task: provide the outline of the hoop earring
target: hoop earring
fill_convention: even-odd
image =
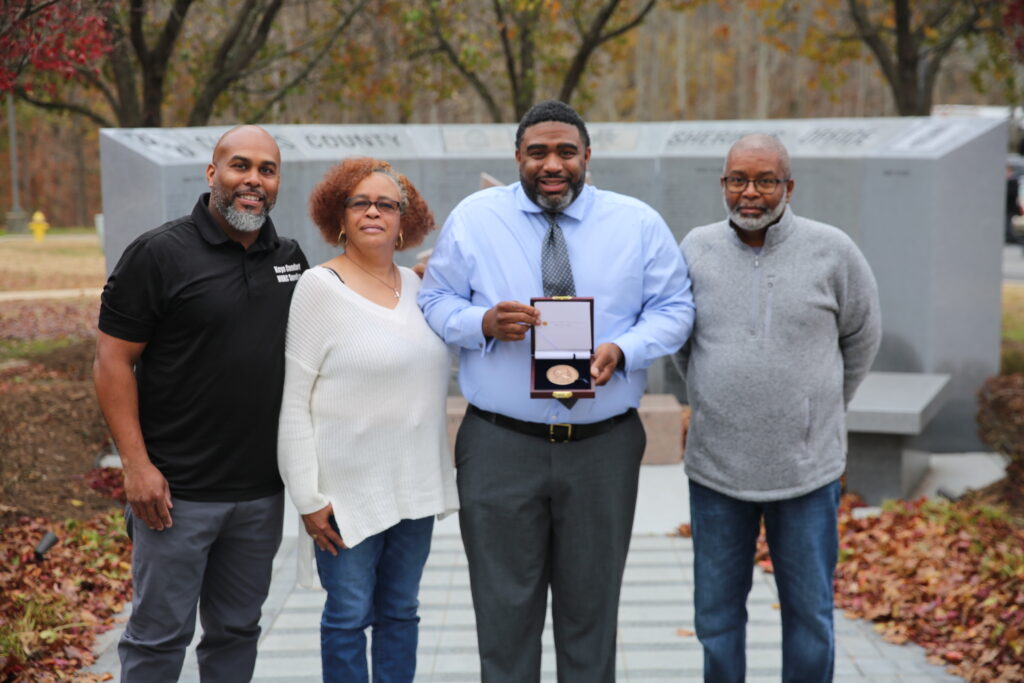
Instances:
[[[338,237],[335,243],[335,245],[340,247],[344,246],[347,242],[347,238],[343,227],[339,231]]]
[[[400,231],[398,238],[395,245],[397,250],[401,250],[404,245],[404,237],[402,232]]]

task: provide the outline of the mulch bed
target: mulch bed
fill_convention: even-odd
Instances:
[[[74,343],[38,357],[31,363],[0,372],[0,399],[4,403],[0,415],[0,527],[4,527],[24,516],[63,520],[68,518],[84,520],[111,509],[116,503],[90,488],[85,478],[88,472],[96,467],[97,458],[109,442],[109,435],[96,401],[91,379],[87,379],[95,342],[88,340]]]

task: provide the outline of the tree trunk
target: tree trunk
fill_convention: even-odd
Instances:
[[[675,33],[673,38],[675,42],[675,77],[676,95],[675,118],[680,119],[689,118],[688,83],[688,77],[689,73],[687,55],[687,27],[686,14],[678,11],[675,18]]]
[[[755,117],[759,119],[766,119],[770,117],[771,105],[771,85],[774,81],[771,74],[772,66],[772,53],[767,43],[759,40],[758,44],[755,77],[756,91]]]

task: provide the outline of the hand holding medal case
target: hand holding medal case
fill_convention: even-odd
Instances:
[[[594,350],[593,319],[593,297],[543,297],[532,298],[530,302],[540,313],[540,323],[533,327],[531,334],[531,398],[595,398],[595,392],[590,370]]]

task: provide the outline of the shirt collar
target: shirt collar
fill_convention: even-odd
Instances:
[[[766,235],[764,248],[772,248],[779,244],[791,234],[794,228],[795,224],[794,216],[789,204],[787,203],[783,214],[777,223],[769,227]]]
[[[218,245],[233,241],[220,227],[210,212],[208,206],[211,193],[204,193],[200,197],[192,213],[192,218],[198,227],[200,235],[211,245]],[[280,241],[271,218],[268,215],[259,232],[257,239],[249,249],[257,251],[275,249],[280,246]]]
[[[557,215],[566,216],[578,222],[582,222],[593,202],[595,189],[590,185],[585,183],[580,193],[571,204]],[[546,211],[529,199],[522,187],[522,183],[518,182],[515,187],[515,199],[517,208],[527,213],[540,214]]]

